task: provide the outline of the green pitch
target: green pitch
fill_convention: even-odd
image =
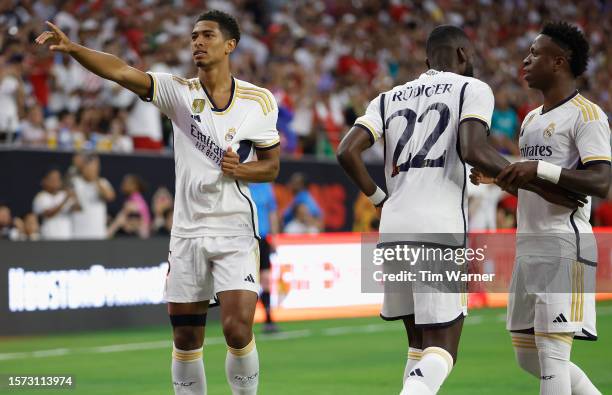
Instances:
[[[388,323],[374,317],[366,319],[351,319],[286,323],[281,324],[283,332],[276,336],[256,335],[261,364],[260,395],[399,394],[406,351],[406,342],[401,323]],[[15,390],[0,386],[0,394],[28,395],[57,394],[118,395],[171,394],[170,377],[170,329],[165,327],[18,339],[0,339],[0,376],[6,384],[6,375],[49,374],[74,375],[76,387],[72,390]],[[538,394],[538,381],[524,373],[515,365],[510,339],[504,329],[504,309],[473,310],[466,320],[458,364],[439,394]],[[604,394],[612,392],[612,302],[598,304],[598,331],[601,339],[596,342],[575,341],[572,359],[583,368]],[[224,375],[225,348],[218,323],[208,323],[207,332],[210,343],[204,351],[209,394],[230,394]]]

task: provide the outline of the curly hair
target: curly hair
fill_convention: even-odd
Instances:
[[[548,36],[558,45],[565,50],[570,51],[569,62],[571,71],[575,78],[583,74],[587,67],[589,55],[589,44],[581,31],[575,26],[562,21],[556,22],[549,22],[544,25],[541,34]]]
[[[239,26],[235,18],[231,15],[221,11],[217,10],[212,10],[204,13],[199,16],[196,22],[205,21],[210,21],[217,22],[222,33],[226,39],[235,39],[237,44],[239,42],[241,34]]]

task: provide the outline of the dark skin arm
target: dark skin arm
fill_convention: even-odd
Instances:
[[[240,163],[238,154],[229,147],[224,156],[221,165],[224,175],[235,179],[247,182],[270,182],[275,180],[278,175],[280,166],[280,145],[267,150],[257,150],[257,160],[244,163]]]
[[[468,120],[461,123],[459,128],[459,132],[461,155],[466,162],[486,175],[496,176],[502,173],[509,167],[513,166],[494,149],[488,142],[487,130],[485,125],[478,121]],[[586,201],[582,195],[571,192],[559,186],[540,179],[533,179],[528,182],[523,183],[520,187],[538,194],[551,203],[562,205],[569,208],[575,208],[582,205]],[[519,187],[515,185],[505,185],[497,184],[503,189],[516,196]],[[473,183],[478,184],[477,177],[471,177]]]
[[[361,157],[362,152],[371,147],[371,142],[369,133],[359,127],[353,127],[342,140],[338,148],[337,155],[338,161],[346,173],[351,179],[366,196],[372,195],[376,190],[377,186],[369,174]]]
[[[597,163],[580,170],[562,169],[558,184],[556,185],[580,194],[605,198],[607,195],[612,177],[612,173],[610,164],[604,163]],[[496,178],[496,183],[503,188],[521,188],[527,183],[538,182],[543,180],[537,178],[537,169],[538,161],[526,161],[512,164],[502,171]]]

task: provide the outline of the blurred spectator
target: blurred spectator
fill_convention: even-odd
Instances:
[[[43,190],[36,195],[33,202],[33,212],[42,218],[41,238],[46,240],[59,239],[69,239],[73,236],[72,227],[72,223],[70,213],[78,208],[76,196],[73,190],[63,190],[62,176],[59,170],[55,169],[51,169],[45,175],[42,181],[42,186]]]
[[[323,225],[322,211],[308,190],[305,175],[302,173],[294,173],[287,184],[287,186],[293,194],[294,196],[292,201],[286,209],[283,215],[283,223],[285,226],[293,220],[297,211],[296,208],[299,205],[304,205],[307,209],[309,214],[314,220],[318,229],[322,231]]]
[[[166,214],[168,209],[172,209],[174,205],[173,198],[171,194],[167,188],[162,186],[157,189],[153,195],[151,204],[154,218],[153,223],[153,231],[156,232],[160,229],[164,227],[167,221]]]
[[[29,212],[31,213],[26,214],[23,220],[19,219],[19,226],[18,224],[19,231],[19,235],[18,240],[23,241],[36,241],[41,239],[40,228],[38,218],[36,214]]]
[[[98,156],[94,155],[85,156],[84,164],[81,168],[80,174],[72,179],[73,187],[81,210],[72,212],[72,221],[74,238],[83,239],[104,239],[107,235],[107,203],[115,200],[115,192],[111,184],[107,179],[100,177],[100,160]]]
[[[171,234],[172,227],[173,223],[173,207],[169,207],[164,210],[162,215],[163,215],[164,222],[163,222],[162,226],[156,229],[156,235],[161,236],[170,236]]]
[[[144,181],[138,176],[134,174],[128,174],[124,176],[121,185],[121,190],[123,194],[127,196],[123,211],[125,211],[128,205],[131,207],[130,212],[135,208],[140,214],[140,219],[139,223],[142,228],[139,233],[144,238],[148,237],[150,233],[151,221],[151,217],[148,206],[142,194],[145,189]]]
[[[519,126],[518,117],[515,109],[510,106],[507,92],[502,89],[496,94],[495,103],[495,108],[493,112],[491,124],[491,134],[494,143],[499,151],[506,154],[517,156],[519,153],[518,149],[516,132]]]
[[[7,61],[5,55],[0,55],[0,144],[4,142],[11,142],[18,128],[20,116],[23,112],[24,96],[23,82],[17,66]]]
[[[149,237],[149,233],[148,228],[145,227],[143,223],[143,218],[138,206],[135,202],[126,202],[123,209],[118,214],[112,224],[109,226],[108,233],[108,238],[119,237],[137,237],[144,239]]]
[[[14,224],[10,209],[8,206],[0,204],[0,240],[17,240],[19,236],[19,231]]]
[[[21,122],[19,129],[19,139],[22,144],[30,146],[47,146],[47,131],[44,122],[44,118],[42,108],[38,105],[34,105],[27,109],[27,119]],[[52,143],[50,147],[55,148]]]
[[[318,220],[312,216],[308,207],[305,203],[295,205],[293,219],[285,226],[284,231],[285,233],[294,234],[316,234],[320,232]]]
[[[270,292],[271,285],[270,268],[270,254],[274,251],[274,247],[270,244],[270,240],[269,236],[277,234],[279,229],[276,199],[274,193],[271,183],[250,183],[249,188],[250,192],[257,209],[258,223],[258,227],[260,238],[259,242],[260,272],[260,282],[262,289],[260,296],[265,312],[264,332],[269,333],[277,332],[278,328],[273,321],[271,313]]]

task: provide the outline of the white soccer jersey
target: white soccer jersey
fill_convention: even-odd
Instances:
[[[527,160],[542,160],[569,169],[579,169],[595,163],[611,163],[610,129],[606,115],[599,107],[576,92],[555,107],[543,113],[542,106],[530,112],[525,118],[521,127],[519,142],[521,157]],[[589,222],[591,206],[591,198],[583,207],[573,210],[548,202],[535,193],[520,189],[518,197],[518,233],[526,236],[517,238],[517,256],[526,255],[554,256],[576,258],[576,243],[582,236],[581,250],[584,255],[585,237],[593,233]],[[567,242],[554,241],[551,236],[564,238]],[[594,260],[593,251],[587,256],[581,256],[588,260]],[[543,245],[543,241],[554,242],[552,246]],[[537,235],[547,235],[546,239],[533,237]],[[594,246],[592,237],[589,246]]]
[[[494,105],[494,98],[491,90],[487,84],[477,79],[452,73],[429,70],[416,79],[380,95],[371,102],[364,115],[356,120],[355,125],[364,128],[372,134],[372,142],[383,136],[385,148],[385,173],[388,198],[383,207],[380,228],[380,233],[439,233],[465,235],[467,219],[466,169],[459,152],[458,131],[461,122],[470,119],[481,121],[489,129]]]
[[[276,127],[278,108],[273,95],[267,90],[232,77],[232,92],[229,104],[223,109],[214,108],[212,101],[198,79],[184,79],[165,73],[148,72],[153,82],[153,93],[149,100],[171,119],[174,130],[174,150],[176,181],[175,202],[172,235],[182,237],[255,235],[257,237],[257,215],[255,205],[251,198],[247,183],[223,176],[220,165],[227,148],[231,146],[233,151],[239,154],[241,163],[253,160],[254,149],[269,149],[279,145],[279,136]]]

